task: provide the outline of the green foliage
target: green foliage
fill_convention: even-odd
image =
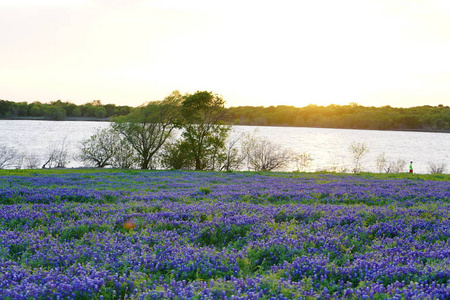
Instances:
[[[63,241],[69,241],[73,239],[81,239],[85,233],[86,234],[89,230],[89,228],[87,225],[83,224],[82,225],[76,226],[71,227],[63,229],[61,233],[60,234],[60,240]]]
[[[207,195],[211,193],[211,191],[209,187],[202,187],[201,189],[200,187],[200,191],[199,189],[200,193],[201,193],[205,195]]]
[[[0,221],[0,225],[5,228],[10,230],[21,231],[28,228],[34,228],[42,224],[42,220],[40,219],[30,220],[32,221],[22,218],[15,218],[9,220],[2,223]]]
[[[128,106],[117,106],[113,104],[102,105],[100,101],[98,100],[78,106],[72,103],[59,100],[46,103],[35,102],[31,103],[21,102],[20,103],[4,100],[0,100],[0,117],[18,117],[45,118],[53,120],[62,120],[68,117],[74,117],[78,118],[83,117],[90,117],[103,118],[129,114],[132,108]]]
[[[11,197],[3,197],[5,196],[0,197],[0,204],[7,205],[11,205],[15,204],[20,203],[23,201],[23,197],[22,197],[19,195],[15,195]]]
[[[81,152],[80,157],[82,161],[90,165],[101,168],[113,164],[113,158],[120,152],[121,146],[121,140],[119,134],[114,130],[110,127],[111,128],[98,129],[96,133],[88,138],[82,141],[80,150]]]
[[[300,256],[305,253],[298,251],[294,251],[290,250],[287,246],[283,245],[272,245],[266,248],[251,248],[247,249],[247,256],[253,271],[258,271],[263,272],[268,270],[271,266],[276,265],[284,261],[291,262],[296,258],[294,257]]]
[[[152,225],[152,230],[156,232],[165,231],[171,231],[184,232],[188,232],[190,228],[189,226],[181,224],[175,224],[171,222],[157,222],[157,223]]]
[[[46,119],[53,120],[64,120],[66,117],[66,112],[63,108],[52,106],[50,106],[44,110],[44,115]]]
[[[213,246],[220,249],[224,247],[233,246],[233,248],[240,248],[245,244],[244,239],[247,235],[250,230],[251,226],[250,224],[244,225],[238,225],[232,224],[227,226],[223,225],[208,227],[203,228],[198,238],[198,243],[203,246]]]
[[[224,107],[225,101],[219,96],[207,91],[199,91],[194,94],[185,96],[183,102],[181,111],[184,119],[183,131],[181,141],[177,144],[178,152],[183,151],[188,164],[192,164],[196,170],[218,170],[226,160],[225,147],[225,143],[230,131],[231,127],[224,124],[226,111]]]
[[[301,108],[283,105],[266,107],[256,107],[248,106],[232,107],[227,110],[228,114],[227,121],[237,125],[259,125],[313,127],[338,128],[370,129],[377,130],[402,130],[406,129],[421,130],[450,130],[450,106],[426,106],[407,108],[396,108],[388,106],[380,107],[365,107],[353,103],[348,105],[333,105],[325,106],[309,105]]]
[[[95,117],[98,118],[105,118],[107,114],[107,112],[105,108],[106,107],[100,106],[95,109]]]
[[[275,215],[274,220],[276,223],[289,222],[293,220],[307,224],[313,223],[317,221],[324,216],[324,212],[322,211],[315,211],[311,213],[303,212],[304,211],[299,211],[294,214],[288,214],[283,210],[282,210]]]
[[[186,154],[188,150],[188,145],[180,140],[172,141],[167,143],[162,147],[162,151],[160,155],[160,163],[163,168],[170,169],[181,170],[185,169],[186,170],[193,169],[194,165],[191,159]]]
[[[395,108],[390,106],[378,107],[365,107],[352,103],[348,105],[339,105],[319,106],[311,104],[305,107],[297,107],[284,105],[264,107],[241,106],[224,109],[227,113],[226,122],[230,124],[243,125],[259,125],[313,127],[365,129],[384,130],[437,130],[450,131],[450,107],[441,105],[433,107],[428,105],[408,108]],[[46,103],[35,102],[31,103],[0,100],[0,117],[43,117],[52,118],[52,113],[48,114],[50,107],[61,109],[58,114],[53,110],[53,119],[62,117],[63,109],[68,117],[95,117],[99,118],[118,116],[125,116],[131,113],[133,109],[128,106],[117,106],[113,104],[102,105],[99,99],[79,106],[72,103],[59,100]],[[193,112],[195,107],[203,109],[209,92],[196,92],[199,104],[190,107]],[[100,106],[102,111],[97,117],[97,110]],[[103,108],[107,115],[103,117]]]
[[[179,127],[180,119],[180,103],[182,99],[182,95],[178,91],[174,91],[173,93],[161,101],[154,101],[138,108],[128,115],[114,119],[113,128],[122,135],[126,144],[136,151],[138,163],[141,169],[147,169],[154,168],[154,158],[171,134],[174,129]]]
[[[65,241],[80,240],[86,233],[91,232],[101,232],[110,230],[108,225],[101,225],[93,224],[89,225],[85,224],[80,224],[82,225],[76,225],[64,228],[60,233],[59,236],[59,240],[61,241]]]
[[[34,117],[42,115],[42,107],[41,109],[40,105],[35,105],[33,104],[30,109],[30,116],[33,116]]]
[[[128,213],[155,213],[168,210],[159,205],[149,206],[151,207],[146,206],[142,206],[138,203],[137,203],[128,209],[127,210]]]
[[[8,248],[9,252],[7,256],[11,259],[16,260],[18,260],[27,255],[27,253],[32,253],[35,251],[30,249],[29,248],[29,243],[27,242],[21,242],[23,243],[14,244],[10,244]]]
[[[74,117],[80,117],[82,116],[82,112],[80,108],[77,108],[73,110],[72,115]]]

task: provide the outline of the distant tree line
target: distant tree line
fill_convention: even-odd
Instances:
[[[52,120],[65,120],[68,118],[84,118],[107,119],[113,117],[127,115],[131,112],[133,108],[129,106],[117,106],[113,104],[109,104],[103,105],[100,100],[95,100],[89,103],[79,105],[69,102],[64,102],[60,100],[54,101],[48,103],[34,102],[30,103],[24,102],[15,102],[4,100],[0,100],[0,118],[32,118]]]
[[[132,109],[124,115],[120,115],[120,110],[111,113],[112,118],[107,128],[99,129],[91,136],[81,142],[78,155],[75,159],[83,162],[85,166],[102,168],[107,167],[122,168],[229,171],[240,170],[264,171],[281,170],[295,165],[296,171],[307,171],[312,157],[307,153],[296,153],[254,133],[230,137],[232,129],[230,118],[231,112],[240,108],[225,109],[225,102],[221,96],[207,91],[198,91],[193,94],[182,94],[177,90],[162,100],[149,102]],[[61,146],[51,148],[43,162],[38,159],[36,155],[17,151],[10,147],[0,145],[0,168],[35,168],[41,165],[42,168],[65,168],[69,162],[68,146],[64,139]],[[369,149],[365,143],[354,142],[348,147],[353,157],[353,164],[351,168],[335,166],[323,171],[359,173],[363,171],[362,159]],[[402,160],[392,161],[387,159],[384,152],[377,157],[377,168],[379,172],[394,173],[403,172],[406,162]],[[82,107],[87,107],[86,113],[91,107],[96,117],[106,118],[106,109],[98,100]],[[443,173],[446,169],[446,163],[430,163],[430,173]],[[64,109],[65,102],[57,102],[43,107],[47,110]],[[448,107],[431,108],[434,112],[439,110],[448,111]],[[359,105],[350,105],[350,107],[361,109]],[[422,111],[430,107],[421,107]],[[103,111],[101,115],[94,112]],[[76,106],[72,111],[81,108]],[[318,110],[328,109],[323,107]]]
[[[449,106],[440,105],[435,107],[431,106],[424,106],[408,108],[395,108],[390,106],[376,107],[365,107],[354,103],[347,105],[333,105],[325,106],[309,105],[305,107],[282,106],[258,107],[248,106],[232,107],[228,109],[228,117],[230,122],[236,125],[283,126],[304,127],[338,128],[359,129],[386,130],[442,130],[446,131],[450,130],[450,110]]]
[[[348,105],[334,105],[324,106],[310,105],[302,107],[287,106],[283,105],[266,107],[244,106],[226,108],[226,123],[237,125],[282,126],[305,127],[338,128],[384,130],[437,130],[450,131],[450,107],[442,105],[434,106],[427,105],[409,108],[397,108],[389,106],[377,107],[365,107],[352,102]],[[89,103],[79,105],[59,100],[48,103],[35,102],[31,103],[0,100],[0,118],[42,118],[50,120],[64,120],[68,118],[86,118],[107,119],[114,117],[129,115],[135,108],[128,106],[117,106],[113,104],[103,105],[100,100],[95,100]]]

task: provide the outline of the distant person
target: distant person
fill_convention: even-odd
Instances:
[[[413,173],[413,167],[412,163],[413,163],[411,160],[409,167],[409,173]]]

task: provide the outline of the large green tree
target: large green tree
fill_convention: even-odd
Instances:
[[[225,102],[222,97],[207,91],[199,91],[191,95],[186,95],[182,107],[182,113],[184,120],[184,124],[180,146],[185,150],[185,154],[193,163],[196,170],[213,169],[218,169],[220,164],[225,158],[225,143],[231,127],[225,124],[226,111],[224,107]]]
[[[174,129],[179,127],[181,118],[181,103],[184,97],[177,91],[175,91],[163,100],[150,102],[135,109],[128,115],[114,119],[113,128],[121,134],[129,145],[135,150],[138,156],[137,159],[141,169],[151,169],[154,156],[169,137]]]

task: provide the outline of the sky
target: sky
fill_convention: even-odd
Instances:
[[[223,96],[227,106],[255,106],[288,105],[302,107],[311,104],[321,105],[357,103],[364,106],[378,106],[409,107],[425,105],[450,105],[450,0],[225,0],[0,0],[0,99],[19,102],[47,102],[59,100],[82,104],[96,100],[106,104],[138,106],[147,101],[161,100],[175,90],[185,93],[207,90]]]

